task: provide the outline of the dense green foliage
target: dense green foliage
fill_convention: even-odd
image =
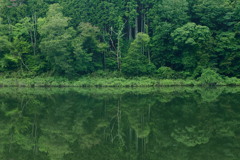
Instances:
[[[204,71],[209,68],[224,78],[224,76],[240,78],[240,0],[120,0],[96,0],[92,1],[82,0],[47,0],[43,1],[35,0],[0,0],[0,74],[5,75],[10,73],[10,76],[16,75],[17,77],[42,75],[75,78],[84,75],[100,71],[114,72],[118,75],[130,77],[137,76],[155,76],[161,78],[170,78],[172,79],[188,77],[198,79]]]
[[[171,72],[167,74],[165,72],[161,72],[161,74],[168,78],[173,78],[171,79],[162,79],[162,76],[158,78],[140,77],[129,78],[119,77],[101,77],[100,75],[96,76],[82,77],[76,80],[70,80],[66,78],[60,77],[46,77],[24,78],[0,78],[0,87],[120,87],[130,88],[137,87],[153,87],[176,86],[240,86],[240,79],[234,78],[236,77],[231,78],[227,77],[222,78],[219,74],[214,71],[210,69],[205,69],[202,74],[197,80],[187,79],[174,79],[175,76],[179,76],[179,74]]]
[[[123,88],[119,89],[107,88],[100,89],[88,88],[65,88],[61,89],[57,88],[45,89],[21,88],[0,88],[0,158],[3,160],[9,160],[13,159],[22,160],[136,160],[201,160],[205,159],[224,160],[238,160],[240,157],[239,153],[240,141],[239,127],[240,123],[240,88],[236,87],[200,88],[167,87],[163,88],[139,88],[133,89]]]

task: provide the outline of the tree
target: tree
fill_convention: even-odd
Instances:
[[[138,15],[137,10],[137,4],[135,0],[131,0],[127,2],[126,5],[126,10],[125,14],[128,20],[128,30],[129,40],[131,40],[133,38],[132,31],[133,26],[137,27],[135,26],[136,24],[135,19],[136,19]]]
[[[240,58],[240,43],[239,39],[236,34],[237,33],[231,32],[222,32],[218,34],[215,39],[215,46],[214,50],[216,55],[217,55],[215,59],[216,59],[217,67],[219,68],[219,72],[222,74],[229,76],[233,76],[240,77],[240,66],[238,62],[239,62]]]
[[[147,56],[145,55],[146,51],[146,48],[150,40],[149,36],[146,34],[142,33],[138,33],[136,38],[131,44],[127,55],[123,60],[122,69],[123,73],[129,76],[138,76],[150,74],[154,72],[155,68],[155,66],[150,62],[148,60]]]
[[[3,21],[1,17],[0,18],[0,71],[8,70],[9,69],[14,69],[10,67],[12,67],[15,66],[18,60],[13,56],[12,56],[10,52],[11,52],[12,44],[9,40],[8,33],[8,26],[5,24],[3,24]]]
[[[151,26],[148,27],[152,29],[150,31],[150,35],[152,35],[150,44],[151,48],[150,48],[152,56],[152,60],[153,62],[158,68],[162,66],[167,66],[179,71],[180,66],[179,68],[178,64],[179,60],[172,50],[173,42],[170,35],[176,28],[180,27],[189,21],[189,17],[187,14],[188,8],[188,4],[186,0],[164,0],[162,1],[156,2],[156,3],[151,10],[150,8],[149,15],[150,13]]]
[[[202,25],[207,26],[211,29],[215,31],[220,30],[228,30],[233,27],[233,13],[235,6],[234,4],[230,4],[233,2],[226,0],[217,0],[219,1],[211,0],[197,0],[194,6],[193,7],[194,19]]]
[[[80,23],[77,30],[79,33],[78,37],[75,39],[79,42],[77,47],[76,45],[75,48],[75,49],[79,49],[81,48],[83,52],[84,52],[89,56],[87,57],[91,57],[91,61],[87,60],[89,61],[88,67],[88,68],[92,68],[89,70],[90,72],[95,71],[101,69],[103,69],[104,64],[104,53],[108,47],[108,46],[106,43],[102,42],[99,40],[100,32],[99,28],[94,26],[89,23]]]
[[[1,72],[5,73],[10,72],[16,72],[20,77],[22,73],[29,76],[42,74],[75,77],[100,70],[121,72],[122,71],[123,60],[128,59],[128,63],[136,61],[130,59],[131,44],[134,40],[139,32],[149,35],[150,40],[147,47],[143,46],[144,60],[146,56],[149,64],[153,63],[157,68],[168,67],[177,72],[175,77],[186,77],[190,76],[198,78],[204,68],[216,68],[220,74],[240,77],[238,64],[239,58],[240,18],[240,0],[234,0],[124,0],[29,0],[0,0],[0,17],[1,21],[0,26],[0,56]],[[133,69],[133,75],[138,75]],[[181,39],[186,42],[178,42]],[[139,75],[149,75],[147,73]]]
[[[62,12],[61,11],[62,7],[58,4],[53,4],[49,6],[49,9],[45,18],[39,18],[38,20],[39,26],[38,31],[42,37],[40,45],[40,48],[42,52],[45,56],[50,66],[52,72],[56,74],[63,75],[70,75],[74,73],[74,70],[72,64],[73,58],[72,60],[71,45],[71,40],[75,33],[74,29],[69,27],[68,24],[70,18],[66,17],[64,17]]]
[[[193,72],[196,68],[197,66],[201,66],[206,67],[209,65],[209,61],[211,56],[211,33],[209,28],[205,26],[197,25],[194,23],[187,23],[187,24],[181,27],[176,29],[171,35],[172,39],[173,38],[175,45],[174,49],[175,48],[176,52],[179,52],[180,56],[181,58],[182,56],[182,62],[181,62],[184,67],[184,70]]]

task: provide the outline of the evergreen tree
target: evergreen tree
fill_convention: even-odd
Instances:
[[[145,54],[147,46],[150,40],[149,36],[146,34],[142,33],[138,33],[136,39],[132,42],[128,51],[128,55],[123,59],[122,69],[123,73],[124,73],[129,76],[134,76],[151,75],[155,70],[155,66],[150,62],[149,62],[147,57]]]

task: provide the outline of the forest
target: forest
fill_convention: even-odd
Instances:
[[[107,75],[129,77],[138,77],[143,76],[152,77],[156,77],[164,79],[184,79],[188,78],[197,79],[206,71],[218,74],[227,77],[235,77],[240,78],[240,0],[79,0],[0,0],[0,75],[23,77],[46,76],[52,77],[57,76],[71,78],[76,78],[91,74]]]

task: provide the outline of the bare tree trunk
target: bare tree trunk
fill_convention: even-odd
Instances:
[[[138,16],[136,16],[135,19],[135,38],[138,32]]]
[[[132,40],[132,27],[130,23],[129,24],[129,40]]]
[[[117,56],[118,68],[121,73],[121,56],[122,58],[121,49],[121,40],[124,35],[123,33],[124,27],[126,23],[124,23],[123,25],[122,23],[121,29],[120,27],[117,33],[117,38],[118,42],[117,43]]]
[[[121,55],[120,51],[121,53],[120,48],[120,38],[118,36],[117,49],[117,57],[118,69],[121,70],[120,67],[120,53]]]
[[[149,47],[148,49],[148,57],[149,65],[151,62],[151,57]]]
[[[34,41],[33,46],[34,56],[36,53],[37,37],[36,34],[37,20],[36,14],[34,11],[33,20],[34,23],[33,28],[33,37]]]
[[[145,27],[146,23],[145,25],[146,20],[146,16],[144,12],[143,17],[143,32],[146,33]]]
[[[148,29],[149,24],[148,17],[146,17],[145,13],[144,15],[144,29],[146,34],[149,34],[149,27]],[[148,46],[147,50],[149,65],[151,62],[151,56],[149,47]]]
[[[23,73],[23,66],[22,68],[23,64],[28,71],[29,71],[29,68],[28,67],[24,62],[21,55],[19,55],[21,62],[21,69]]]
[[[105,56],[105,50],[103,53],[103,69],[106,70],[106,56],[105,58],[106,54]]]
[[[34,37],[33,32],[34,28],[34,24],[31,29],[30,31],[29,29],[30,40],[31,38],[31,43],[34,55],[35,55],[35,48]]]
[[[144,22],[145,24],[144,20],[144,16],[145,16],[143,12],[143,8],[144,8],[142,4],[141,7],[141,20],[140,18],[141,24],[141,32],[144,33]]]

